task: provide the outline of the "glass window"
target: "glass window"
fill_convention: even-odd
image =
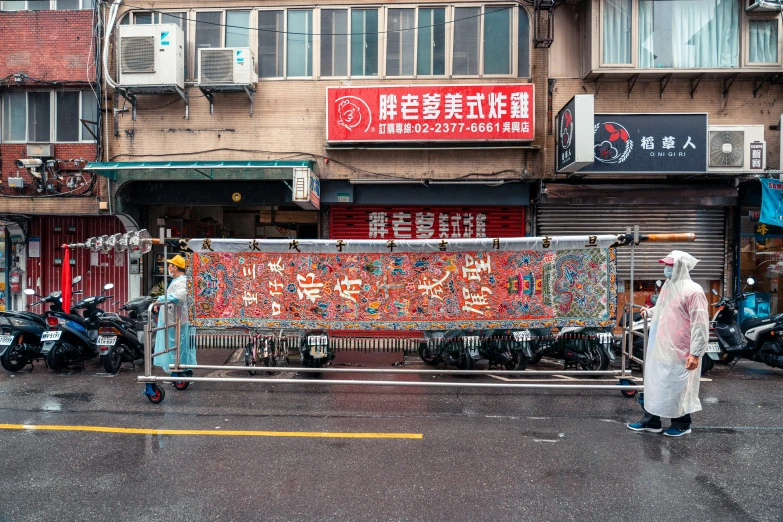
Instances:
[[[770,20],[749,20],[749,63],[777,63],[778,59],[778,19],[772,19]]]
[[[518,10],[518,77],[524,78],[530,76],[530,50],[529,46],[530,42],[530,26],[528,14],[524,8],[520,7]]]
[[[739,63],[739,27],[740,11],[735,0],[704,0],[684,2],[677,0],[639,0],[639,68],[724,68],[737,67]]]
[[[486,6],[484,16],[484,38],[483,45],[484,67],[484,74],[511,74],[512,70],[512,8],[507,6]]]
[[[152,24],[152,13],[134,13],[134,23],[137,25],[147,25]]]
[[[56,92],[56,142],[74,142],[79,141],[80,113],[80,92]]]
[[[351,76],[376,76],[378,72],[378,11],[374,9],[352,9],[351,14]]]
[[[313,36],[312,23],[313,10],[289,10],[287,13],[288,17],[287,32],[287,77],[307,77],[312,76],[312,40]]]
[[[196,46],[195,69],[198,72],[198,59],[199,49],[204,48],[221,48],[221,34],[222,12],[197,12],[196,17],[195,42]]]
[[[603,0],[603,64],[631,64],[632,0]],[[642,21],[640,17],[640,32],[642,27]]]
[[[258,33],[259,47],[258,53],[259,71],[259,76],[263,78],[281,77],[284,76],[283,68],[284,58],[284,24],[283,11],[259,11]]]
[[[348,76],[348,9],[337,10],[325,9],[321,11],[321,76]]]
[[[30,92],[28,95],[27,118],[28,122],[28,142],[49,142],[51,139],[51,97],[50,92]]]
[[[183,30],[184,42],[184,73],[186,78],[188,78],[188,56],[189,56],[187,43],[188,39],[188,35],[187,12],[172,12],[168,13],[160,13],[160,23],[172,23],[177,25]]]
[[[388,9],[386,72],[386,76],[412,76],[414,72],[415,40],[415,9]]]
[[[98,106],[99,102],[94,92],[90,90],[81,92],[82,105],[82,119],[88,122],[96,122],[94,123],[90,123],[80,124],[81,138],[82,141],[95,141],[96,138],[87,130],[88,126],[97,137],[98,132],[97,128],[98,112]]]
[[[2,10],[9,11],[25,10],[26,6],[26,2],[23,0],[7,0],[2,2]]]
[[[250,11],[226,11],[226,20],[225,47],[250,47]]]
[[[417,75],[445,75],[445,8],[420,8],[418,20]]]
[[[28,0],[27,5],[27,10],[35,11],[42,10],[50,10],[50,0]]]
[[[3,96],[3,128],[2,137],[4,142],[15,141],[25,141],[26,123],[26,105],[27,101],[25,92],[6,92]]]
[[[481,7],[464,7],[455,9],[454,36],[453,75],[479,75],[479,58],[480,34],[481,28],[480,23]]]
[[[80,0],[56,0],[56,10],[80,10]]]

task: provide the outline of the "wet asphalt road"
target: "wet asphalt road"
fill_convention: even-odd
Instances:
[[[628,432],[622,423],[640,417],[637,403],[614,392],[337,387],[317,388],[304,385],[200,383],[181,393],[166,385],[167,399],[158,406],[146,401],[129,365],[116,378],[100,374],[93,363],[86,371],[57,376],[40,368],[12,376],[0,369],[0,424],[96,426],[194,430],[257,430],[299,432],[421,433],[421,439],[373,439],[130,434],[0,429],[0,520],[579,520],[783,520],[783,475],[781,463],[783,440],[783,373],[743,361],[731,371],[719,366],[702,386],[703,413],[695,415],[694,434],[680,439]],[[411,376],[407,379],[450,379]]]

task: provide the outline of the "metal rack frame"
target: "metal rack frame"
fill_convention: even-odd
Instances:
[[[257,367],[217,365],[180,365],[180,314],[176,313],[175,329],[176,341],[174,347],[170,347],[167,334],[164,350],[153,354],[153,333],[171,328],[165,315],[162,327],[154,326],[149,322],[145,328],[145,340],[144,375],[138,377],[138,382],[145,384],[144,394],[154,403],[160,403],[166,394],[156,383],[171,382],[179,389],[185,389],[190,382],[226,382],[252,384],[293,384],[317,386],[337,386],[341,385],[442,388],[460,388],[561,389],[619,391],[628,397],[644,390],[644,386],[637,383],[630,369],[630,361],[644,363],[633,355],[633,339],[638,333],[633,332],[633,321],[626,321],[622,329],[621,370],[587,371],[472,370],[421,369],[320,368],[274,367],[274,372],[301,373],[349,373],[395,375],[413,374],[418,375],[510,375],[535,377],[560,375],[567,376],[610,376],[618,380],[617,385],[595,384],[556,384],[508,382],[432,382],[365,380],[311,380],[246,377],[192,377],[193,370],[219,370],[235,372],[258,371]],[[631,275],[630,303],[625,306],[623,313],[634,308],[634,267],[635,247],[642,239],[639,233],[639,226],[627,230],[624,245],[631,246]],[[171,374],[166,376],[153,375],[152,363],[153,357],[174,351],[175,363],[170,365]],[[678,241],[671,236],[650,237],[650,241]],[[647,346],[647,322],[643,331],[645,355]],[[160,243],[164,244],[164,259],[168,253],[168,244],[161,238]],[[168,300],[164,293],[163,308],[166,315]],[[678,239],[692,241],[695,237],[691,234],[687,239]],[[168,280],[167,276],[164,281],[167,287]]]

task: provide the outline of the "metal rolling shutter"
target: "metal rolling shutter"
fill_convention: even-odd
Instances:
[[[682,207],[644,206],[630,207],[579,205],[540,205],[536,210],[536,229],[538,235],[552,236],[556,235],[609,234],[623,233],[628,226],[639,225],[641,234],[683,232],[694,232],[697,238],[694,243],[672,243],[642,244],[635,248],[635,279],[655,280],[661,278],[662,270],[658,260],[674,249],[681,249],[693,255],[700,260],[692,275],[694,279],[723,279],[725,260],[725,207]],[[622,248],[618,250],[619,277],[627,280],[630,276],[630,248]]]

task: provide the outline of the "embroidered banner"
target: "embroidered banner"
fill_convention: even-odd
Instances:
[[[191,324],[200,327],[230,327],[362,330],[430,330],[514,328],[552,326],[606,326],[614,324],[617,305],[616,249],[587,244],[595,247],[578,250],[536,250],[506,251],[498,250],[399,252],[244,252],[202,250],[193,254],[190,269],[190,304]]]

